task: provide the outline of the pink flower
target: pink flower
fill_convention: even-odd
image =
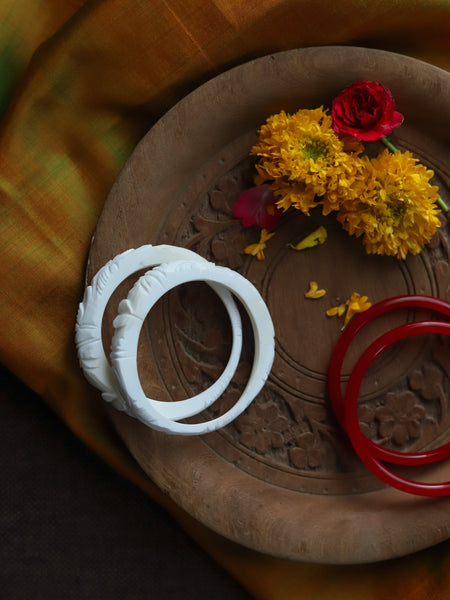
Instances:
[[[249,189],[241,193],[233,208],[233,213],[234,217],[242,219],[242,223],[246,228],[256,224],[263,229],[270,230],[279,222],[283,211],[276,206],[277,199],[267,185],[263,184]]]
[[[333,129],[340,135],[349,135],[364,141],[376,141],[388,135],[403,122],[403,115],[395,110],[395,102],[390,92],[380,84],[374,81],[360,80],[350,85],[337,95],[332,104],[331,112],[333,123]]]

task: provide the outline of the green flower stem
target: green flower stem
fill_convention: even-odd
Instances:
[[[381,140],[389,150],[390,150],[394,153],[398,153],[398,150],[392,142],[385,137],[384,136]],[[437,203],[443,212],[448,212],[450,209],[441,197],[437,198]]]
[[[386,147],[394,153],[398,153],[398,149],[392,144],[392,142],[385,137],[384,136],[381,140],[386,146]]]
[[[439,197],[437,201],[438,205],[439,205],[443,212],[447,212],[450,210],[446,203]]]

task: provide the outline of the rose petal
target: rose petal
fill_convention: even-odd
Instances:
[[[242,219],[242,223],[244,227],[249,227],[255,225],[268,230],[272,229],[279,221],[283,211],[276,206],[277,198],[265,183],[248,189],[241,193],[233,208],[233,216]]]

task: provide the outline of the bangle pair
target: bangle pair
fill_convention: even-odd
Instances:
[[[274,330],[269,312],[257,289],[241,275],[225,267],[219,267],[187,249],[166,245],[154,246],[147,245],[122,253],[107,263],[94,277],[91,285],[87,287],[79,308],[76,329],[76,342],[80,364],[88,380],[101,391],[104,399],[152,428],[171,434],[194,435],[206,433],[227,425],[247,407],[262,388],[269,374],[274,359]],[[206,390],[186,400],[167,402],[147,398],[142,388],[138,374],[137,355],[138,338],[145,318],[150,310],[165,293],[177,286],[192,281],[205,281],[218,294],[228,313],[233,335],[233,342],[228,364],[216,382]],[[249,313],[254,335],[254,363],[247,385],[236,403],[225,413],[209,421],[198,423],[180,423],[182,419],[199,414],[218,399],[231,381],[239,362],[242,344],[242,328],[240,316],[233,294]],[[119,305],[118,314],[113,324],[115,329],[109,360],[104,350],[102,338],[102,320],[107,303],[117,286],[134,272],[153,267],[140,277],[128,294]]]
[[[344,358],[353,339],[370,321],[390,311],[408,308],[428,309],[444,317],[450,318],[450,304],[440,299],[424,296],[400,296],[384,300],[374,305],[366,311],[356,316],[347,326],[336,345],[330,362],[328,376],[328,387],[331,404],[339,422],[346,432],[356,452],[364,464],[379,478],[393,487],[408,493],[424,496],[445,496],[450,494],[450,481],[439,483],[423,483],[409,480],[388,469],[384,462],[395,465],[414,466],[427,465],[450,457],[450,443],[446,443],[438,448],[415,453],[396,452],[383,447],[370,440],[361,432],[357,410],[358,396],[363,379],[369,367],[384,350],[393,344],[408,337],[421,334],[434,334],[450,335],[450,323],[443,320],[430,320],[407,323],[389,331],[373,342],[360,357],[352,370],[344,396],[341,391],[341,374]]]

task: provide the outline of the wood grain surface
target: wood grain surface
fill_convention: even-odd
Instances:
[[[325,317],[326,309],[348,298],[354,290],[369,296],[371,303],[398,294],[426,294],[450,300],[450,230],[446,216],[438,233],[422,253],[405,261],[366,255],[359,241],[345,234],[332,217],[298,215],[282,222],[267,248],[265,262],[242,255],[242,248],[259,237],[256,229],[244,229],[230,211],[240,192],[252,184],[253,164],[248,154],[259,126],[273,113],[328,105],[341,88],[358,79],[376,79],[390,89],[406,121],[393,135],[397,147],[410,150],[433,170],[443,198],[449,203],[450,161],[450,75],[415,59],[381,51],[347,47],[326,47],[294,50],[254,60],[214,78],[181,101],[148,132],[131,156],[109,194],[90,251],[87,281],[111,258],[124,250],[146,244],[166,243],[190,248],[216,263],[238,270],[257,286],[268,305],[276,330],[276,357],[268,383],[246,412],[223,430],[196,438],[163,435],[112,409],[111,418],[134,456],[152,479],[192,516],[225,536],[264,553],[293,559],[329,563],[361,563],[405,555],[448,538],[450,531],[450,498],[430,499],[406,495],[380,483],[358,460],[331,413],[326,391],[327,367],[340,332],[341,322]],[[447,338],[417,337],[388,349],[367,374],[361,393],[361,424],[368,436],[392,448],[411,451],[435,446],[449,440],[450,348]],[[139,344],[138,361],[142,384],[148,396],[169,401],[185,398],[209,386],[225,366],[231,342],[226,313],[213,293],[199,282],[175,289],[156,305],[144,324]],[[217,416],[237,398],[246,381],[253,358],[252,335],[244,314],[244,346],[241,363],[228,392],[201,418]],[[411,310],[380,319],[355,340],[345,363],[343,381],[347,380],[353,363],[366,344],[388,328],[420,317]],[[294,253],[288,246],[321,224],[329,230],[327,244],[304,252]],[[109,347],[117,304],[133,281],[127,280],[109,303],[104,321],[105,348]],[[450,480],[449,460],[408,474],[426,481]],[[310,279],[328,291],[322,300],[304,299]]]

